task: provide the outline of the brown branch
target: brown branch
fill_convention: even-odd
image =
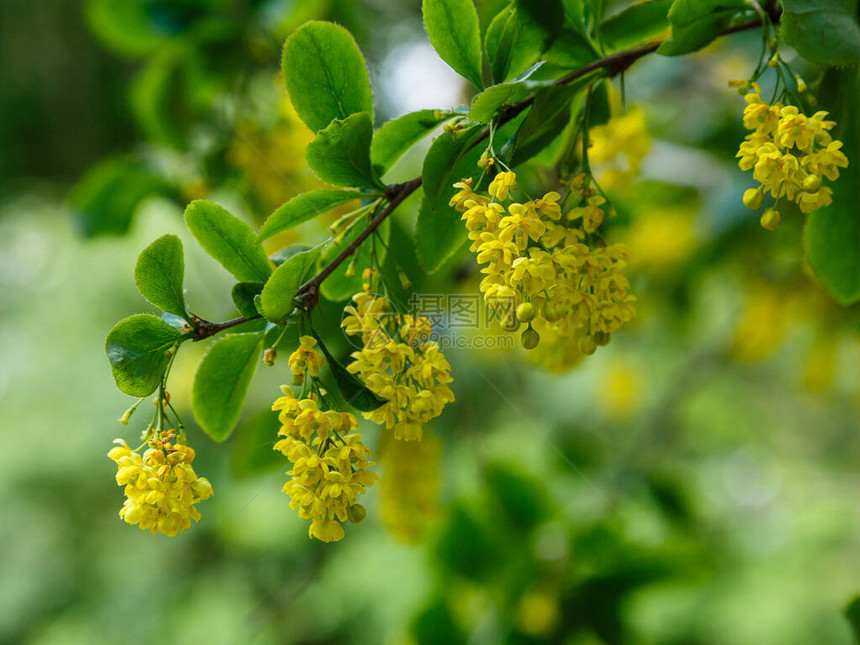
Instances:
[[[300,287],[295,298],[296,302],[308,311],[318,304],[320,286],[340,265],[356,252],[358,248],[391,214],[401,203],[422,185],[421,175],[403,183],[386,187],[385,195],[389,203],[373,217],[364,230],[333,260]],[[599,70],[607,70],[610,78],[624,71],[640,58],[655,51],[664,41],[660,40],[648,43],[610,54],[573,71],[555,81],[552,85],[565,85]],[[242,317],[216,324],[193,316],[194,340],[202,340],[227,329],[260,317]],[[507,123],[533,104],[535,98],[533,94],[520,101],[502,107],[498,125]],[[724,29],[721,36],[761,27],[761,21],[756,19]],[[779,10],[774,2],[767,9],[773,23],[779,22]],[[488,125],[473,142],[472,147],[489,136],[490,130]]]

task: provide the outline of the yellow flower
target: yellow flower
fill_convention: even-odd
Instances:
[[[489,185],[488,190],[489,195],[501,201],[507,199],[510,191],[516,187],[516,173],[503,171],[497,174]]]
[[[300,347],[292,353],[288,359],[288,363],[294,376],[304,377],[306,372],[311,376],[317,376],[321,370],[327,364],[324,356],[315,349],[317,341],[314,337],[305,335],[300,337]]]
[[[125,487],[126,500],[119,514],[123,520],[144,530],[174,536],[190,527],[192,522],[200,520],[200,513],[193,505],[210,497],[213,493],[211,485],[206,478],[198,477],[191,465],[195,456],[194,450],[183,444],[169,442],[173,437],[172,431],[160,435],[151,441],[143,455],[131,450],[125,442],[120,439],[114,440],[118,445],[107,454],[117,465],[118,471],[116,477],[117,484]]]

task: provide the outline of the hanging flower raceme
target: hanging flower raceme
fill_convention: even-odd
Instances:
[[[582,354],[592,354],[598,345],[607,344],[611,333],[633,317],[635,311],[629,283],[623,272],[628,250],[620,244],[605,245],[597,234],[603,221],[606,200],[593,189],[584,175],[577,176],[570,185],[577,205],[563,214],[561,194],[553,191],[536,200],[519,203],[508,199],[511,191],[516,189],[516,174],[502,171],[490,183],[487,196],[476,193],[471,179],[454,184],[459,190],[449,203],[461,213],[478,262],[484,275],[480,285],[486,303],[498,312],[506,329],[519,329],[521,323],[527,323],[520,340],[526,349],[534,349],[542,339],[553,342],[548,354],[557,358],[563,354],[568,365],[575,363]],[[570,340],[577,342],[577,352],[570,356]]]
[[[174,536],[190,527],[192,522],[200,520],[200,514],[194,505],[211,497],[214,491],[206,478],[197,476],[192,466],[195,455],[195,451],[183,443],[179,443],[172,431],[157,434],[148,444],[147,450],[143,454],[131,449],[121,438],[115,441],[118,445],[107,454],[117,464],[118,470],[116,477],[117,484],[125,487],[126,500],[119,514],[123,520],[144,530]]]
[[[312,336],[301,336],[299,348],[290,356],[289,363],[298,383],[304,384],[308,395],[299,400],[289,386],[282,386],[283,395],[274,402],[272,409],[279,413],[279,439],[273,448],[285,455],[293,465],[289,472],[291,479],[282,489],[291,497],[290,507],[298,510],[300,519],[310,519],[309,536],[326,542],[338,541],[344,537],[343,521],[360,522],[366,515],[365,509],[357,500],[357,495],[365,493],[378,477],[367,469],[372,465],[370,451],[361,441],[361,435],[357,433],[358,421],[352,413],[321,409],[320,401],[324,393],[314,378],[326,364],[325,357],[315,349],[317,342]]]
[[[368,388],[387,402],[375,410],[363,413],[365,417],[392,430],[395,438],[403,440],[421,440],[423,424],[440,415],[446,403],[454,400],[453,393],[447,384],[452,381],[451,368],[436,342],[428,340],[433,329],[428,318],[395,313],[386,300],[366,292],[353,295],[353,303],[346,307],[342,326],[347,334],[361,339],[364,348],[352,354],[353,360],[346,368],[361,379]]]
[[[822,184],[823,179],[834,180],[839,177],[839,168],[848,167],[848,159],[842,151],[842,142],[833,139],[829,131],[836,125],[835,121],[826,120],[827,112],[820,111],[808,117],[800,112],[797,107],[780,103],[769,104],[762,99],[760,85],[752,82],[752,90],[744,96],[747,103],[743,117],[743,127],[752,131],[741,144],[737,155],[741,170],[753,170],[753,177],[760,185],[744,192],[743,203],[751,209],[762,208],[767,194],[776,200],[774,206],[766,209],[761,218],[762,227],[772,230],[779,225],[781,218],[776,207],[781,199],[793,200],[805,214],[832,204],[832,189]]]

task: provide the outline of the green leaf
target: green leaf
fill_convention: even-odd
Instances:
[[[105,348],[117,386],[122,392],[134,396],[142,397],[151,394],[159,385],[170,360],[170,349],[182,337],[180,332],[156,316],[148,314],[137,314],[121,321],[108,333]]]
[[[88,238],[103,235],[122,235],[127,232],[138,205],[148,196],[168,192],[169,188],[165,181],[148,170],[137,161],[121,157],[115,157],[103,161],[89,169],[72,189],[70,196],[71,207],[76,211],[83,232]]]
[[[839,113],[834,115],[842,131],[833,135],[844,142],[843,151],[849,160],[849,167],[841,170],[839,178],[829,186],[833,189],[833,203],[829,206],[810,213],[805,228],[804,239],[807,256],[815,273],[833,297],[841,304],[848,305],[860,301],[860,221],[856,207],[860,202],[860,125],[854,116],[860,104],[860,74],[856,71],[833,71],[825,76],[822,86],[834,97],[831,102],[824,96],[819,97],[823,105],[841,106]]]
[[[265,281],[272,272],[271,265],[265,253],[258,243],[252,229],[242,220],[232,215],[222,207],[214,203],[203,200],[196,200],[189,204],[185,212],[185,222],[204,250],[240,281]]]
[[[296,306],[294,299],[300,287],[313,269],[319,256],[319,250],[312,250],[294,255],[278,267],[266,283],[260,295],[260,304],[263,314],[268,320],[277,324],[282,324]]]
[[[481,53],[481,40],[478,15],[473,0],[423,0],[423,13],[425,29],[432,45],[441,58],[458,73],[467,79],[480,89],[483,85],[481,70],[482,66]]]
[[[176,235],[164,235],[156,240],[143,250],[139,256],[134,273],[138,289],[143,297],[164,311],[188,320],[183,292],[184,268],[183,245]]]
[[[338,267],[334,271],[321,285],[321,293],[327,299],[334,302],[346,300],[356,293],[362,290],[362,276],[364,269],[382,265],[385,261],[390,233],[390,219],[386,219],[376,230],[374,234],[377,238],[375,244],[373,238],[367,240],[359,246],[355,253],[354,275],[350,277],[345,276],[352,259],[345,262]],[[347,247],[361,232],[363,227],[357,225],[345,237],[342,243],[330,246],[323,255],[321,259],[321,264],[325,264],[333,259]]]
[[[465,230],[460,221],[460,214],[448,205],[448,201],[455,191],[453,184],[467,177],[473,177],[478,171],[477,162],[482,152],[481,146],[471,147],[483,129],[479,124],[453,138],[447,131],[438,137],[428,153],[423,166],[424,194],[415,229],[415,241],[417,254],[424,268],[429,272],[435,271],[461,247],[465,238]]]
[[[845,609],[845,615],[851,626],[854,636],[855,642],[860,643],[860,596],[856,597],[849,603]]]
[[[427,109],[409,113],[385,123],[373,136],[371,147],[371,161],[381,174],[391,168],[394,164],[409,148],[429,134],[439,125],[455,116],[453,112]]]
[[[201,428],[213,439],[220,442],[229,437],[239,418],[248,387],[260,362],[262,350],[263,333],[230,334],[216,341],[204,357],[197,371],[192,390],[192,411]]]
[[[474,97],[468,116],[470,120],[481,123],[489,123],[497,114],[502,106],[517,102],[528,95],[529,91],[522,82],[514,82],[510,83],[503,83],[489,87]]]
[[[552,46],[565,24],[564,11],[560,2],[540,2],[536,0],[519,0],[495,16],[489,27],[485,36],[485,46],[490,63],[494,82],[500,82],[517,77],[537,62]]]
[[[373,133],[372,123],[368,113],[362,112],[350,116],[342,120],[336,119],[318,133],[316,138],[306,147],[306,158],[309,166],[319,178],[331,184],[352,187],[364,187],[374,189],[384,188],[371,167],[370,150]]]
[[[317,333],[313,331],[312,332],[328,362],[329,367],[342,396],[348,405],[362,412],[371,412],[387,402],[374,393],[331,354]]]
[[[671,25],[667,14],[674,0],[648,0],[644,2],[636,3],[604,21],[600,27],[603,42],[611,49],[619,49],[632,46],[654,37],[666,30]]]
[[[813,62],[829,65],[850,65],[860,61],[860,24],[858,24],[858,4],[856,0],[784,0],[783,5],[784,9],[781,19],[781,32],[785,41],[804,57]]]
[[[364,59],[353,37],[345,28],[330,22],[312,21],[304,24],[292,33],[284,45],[282,61],[287,90],[299,117],[314,131],[324,129],[333,119],[343,119],[361,111],[373,115],[373,100],[368,73]]]
[[[434,140],[423,164],[423,185],[425,200],[431,208],[436,206],[440,196],[450,184],[459,181],[459,177],[452,179],[452,173],[457,163],[478,139],[484,127],[476,124],[464,130],[458,131],[455,135],[450,132],[444,132]]]
[[[234,304],[241,315],[250,318],[257,316],[258,313],[254,303],[255,298],[261,293],[264,286],[263,282],[240,282],[233,285],[231,292],[231,297]]]
[[[667,14],[672,26],[672,37],[660,45],[657,52],[663,55],[674,56],[686,54],[701,49],[713,41],[737,14],[752,9],[744,0],[675,0]]]
[[[265,222],[257,236],[260,242],[318,216],[340,205],[356,199],[368,197],[367,193],[330,189],[320,189],[298,194],[274,211]]]
[[[533,106],[517,132],[511,148],[503,153],[510,156],[512,166],[519,165],[539,152],[561,134],[571,117],[571,103],[584,82],[565,85],[549,86],[537,92]]]

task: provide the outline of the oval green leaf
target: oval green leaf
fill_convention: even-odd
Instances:
[[[349,201],[366,197],[371,195],[357,191],[326,189],[307,191],[295,196],[272,213],[263,225],[258,235],[259,242],[265,240],[313,218]]]
[[[118,388],[126,394],[141,397],[151,394],[159,385],[170,360],[170,350],[182,336],[181,332],[156,316],[148,314],[137,314],[120,321],[107,335],[105,349]]]
[[[314,131],[324,129],[333,119],[343,119],[355,113],[366,112],[372,116],[373,112],[372,94],[367,70],[364,59],[353,37],[345,28],[330,22],[312,21],[306,23],[293,32],[284,45],[282,62],[288,94],[300,118]]]
[[[183,292],[184,270],[184,258],[182,242],[176,235],[164,235],[156,240],[143,250],[139,256],[134,273],[135,280],[141,295],[151,303],[165,312],[173,314],[187,320],[187,315]]]
[[[318,249],[299,253],[291,257],[278,267],[266,283],[260,295],[260,306],[265,317],[270,321],[280,325],[294,309],[296,305],[294,299],[300,287],[313,269],[319,256]]]
[[[262,351],[263,332],[228,335],[216,341],[204,357],[197,371],[192,390],[192,411],[201,428],[213,439],[220,442],[228,438],[239,418],[248,387],[259,364]]]
[[[482,73],[481,42],[478,13],[472,0],[423,0],[423,13],[425,29],[432,45],[442,59],[457,72],[479,88],[483,88]]]
[[[217,204],[203,200],[196,200],[189,204],[185,212],[185,222],[203,249],[240,281],[266,281],[272,272],[271,265],[265,253],[257,241],[253,231],[249,225]]]
[[[320,179],[334,185],[378,189],[384,188],[372,168],[370,157],[370,149],[373,133],[371,120],[368,112],[361,112],[345,118],[332,121],[306,148],[306,158],[309,166]]]
[[[444,111],[427,109],[409,113],[385,123],[373,136],[371,147],[371,161],[381,174],[391,168],[394,164],[407,150],[434,130],[437,126],[453,117],[455,113]]]

